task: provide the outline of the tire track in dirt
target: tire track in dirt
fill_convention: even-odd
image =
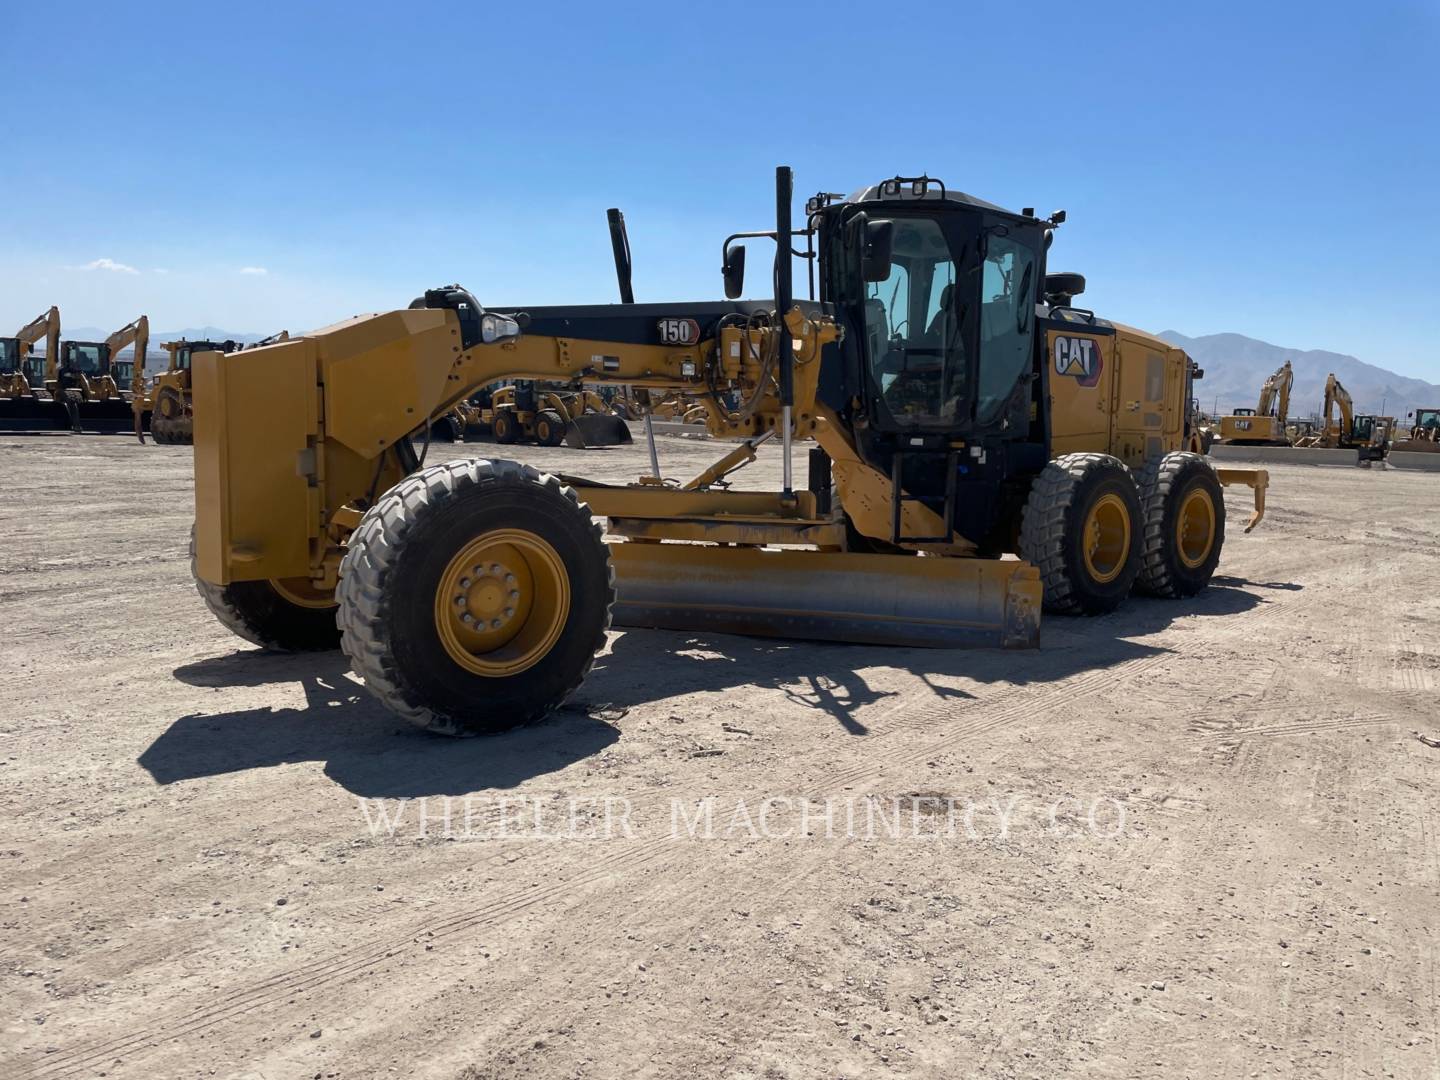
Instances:
[[[50,1080],[79,1073],[104,1062],[194,1034],[248,1013],[282,1006],[297,996],[348,981],[413,947],[421,936],[434,939],[498,925],[537,905],[561,899],[579,888],[598,884],[615,875],[635,872],[658,860],[672,841],[657,837],[599,858],[583,871],[547,885],[512,889],[477,910],[419,921],[403,931],[395,930],[221,995],[194,1009],[160,1016],[124,1035],[53,1054],[15,1075],[17,1079]],[[886,711],[887,727],[873,736],[887,742],[864,762],[821,777],[816,787],[836,789],[883,777],[885,768],[922,761],[940,751],[1020,720],[1041,718],[1080,697],[1089,696],[1159,668],[1184,655],[1183,648],[1141,656],[1101,668],[1093,668],[1047,685],[1038,695],[1034,683],[1019,683],[972,705],[956,708],[950,702],[934,702],[914,710],[903,700]],[[1303,594],[1275,600],[1231,619],[1245,624],[1220,637],[1248,637],[1263,624],[1314,606],[1322,598]],[[801,873],[808,873],[826,857],[820,852],[803,862]],[[929,739],[907,741],[894,736],[915,731],[932,733]],[[678,784],[646,789],[649,796],[679,790]],[[1197,634],[1191,627],[1181,627],[1181,641]],[[543,873],[544,865],[531,865],[530,873]]]

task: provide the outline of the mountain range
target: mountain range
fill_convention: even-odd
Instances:
[[[247,344],[258,340],[267,335],[254,333],[240,333],[208,326],[203,327],[164,331],[151,330],[146,369],[153,372],[163,369],[168,364],[168,355],[160,344],[184,339],[192,341],[218,341],[233,340],[241,344]],[[66,340],[102,342],[113,332],[90,326],[73,327],[65,324],[61,335]],[[120,358],[128,358],[133,355],[133,347],[127,347],[118,354]],[[34,351],[42,355],[45,350],[43,340]]]
[[[1238,406],[1255,408],[1263,382],[1288,360],[1295,375],[1289,411],[1292,417],[1303,418],[1322,410],[1326,378],[1331,372],[1351,395],[1356,412],[1393,416],[1401,419],[1418,407],[1440,407],[1440,385],[1401,375],[1346,355],[1320,350],[1288,349],[1230,332],[1192,338],[1174,331],[1165,331],[1157,336],[1184,349],[1204,370],[1204,379],[1195,384],[1194,393],[1204,411],[1215,412],[1226,414]]]

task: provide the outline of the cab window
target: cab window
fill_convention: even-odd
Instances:
[[[952,426],[965,415],[967,361],[964,328],[968,308],[956,287],[956,265],[943,229],[933,219],[896,219],[891,264],[887,280],[866,284],[865,323],[870,381],[889,415],[903,426],[938,425]]]
[[[1006,404],[1017,381],[1031,364],[1035,284],[1035,254],[1030,248],[1001,233],[992,232],[987,236],[982,273],[979,382],[976,418],[982,424],[993,422]]]

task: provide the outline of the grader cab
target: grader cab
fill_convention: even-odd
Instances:
[[[1165,597],[1187,597],[1206,587],[1222,551],[1227,482],[1254,488],[1258,522],[1267,478],[1262,470],[1216,470],[1190,446],[1192,364],[1182,350],[1073,306],[1084,279],[1045,270],[1050,240],[1064,216],[1009,212],[924,177],[896,177],[844,197],[822,194],[808,201],[804,225],[793,227],[790,171],[777,170],[775,229],[731,236],[722,247],[727,301],[488,310],[458,285],[429,291],[410,308],[355,319],[242,356],[210,352],[196,357],[196,578],[202,596],[227,627],[267,648],[343,648],[371,691],[398,714],[430,730],[460,735],[499,730],[544,716],[581,683],[611,624],[940,647],[1036,647],[1041,609],[1089,615],[1114,610],[1134,588]],[[423,467],[412,437],[483,385],[529,378],[616,385],[696,396],[711,434],[740,444],[689,482],[596,483],[490,457]],[[745,238],[776,241],[774,300],[742,301]],[[784,479],[778,491],[729,490],[723,478],[778,442]],[[807,260],[810,299],[793,298],[792,254]],[[803,485],[792,466],[795,438],[813,438]],[[629,280],[628,245],[616,245],[623,297]]]

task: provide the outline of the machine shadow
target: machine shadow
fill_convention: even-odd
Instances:
[[[865,673],[872,667],[908,671],[929,690],[915,705],[946,699],[960,705],[976,695],[951,683],[956,680],[1038,686],[1167,650],[1132,638],[1161,630],[1177,618],[1232,615],[1270,602],[1231,579],[1219,579],[1203,594],[1185,601],[1132,599],[1118,614],[1088,619],[1048,618],[1041,650],[925,649],[752,638],[712,633],[628,629],[616,636],[572,701],[543,723],[494,736],[464,740],[427,735],[386,712],[348,674],[348,663],[340,652],[294,655],[247,650],[180,666],[174,677],[193,686],[226,689],[297,683],[307,698],[303,708],[262,707],[179,718],[139,756],[138,763],[160,784],[294,763],[321,761],[327,776],[356,796],[400,798],[511,788],[604,751],[621,737],[613,721],[631,707],[692,693],[723,693],[743,686],[771,689],[856,737],[867,735],[862,710],[900,692],[872,686]],[[1299,588],[1244,582],[1251,588]]]
[[[299,656],[247,650],[178,667],[174,676],[190,685],[229,688],[298,682],[307,698],[304,708],[253,708],[209,715],[193,714],[180,717],[139,756],[138,762],[158,784],[310,761],[323,761],[325,775],[358,797],[401,798],[467,793],[486,788],[507,789],[601,752],[621,735],[613,725],[583,712],[563,710],[541,724],[486,738],[458,739],[434,736],[412,727],[380,706],[348,674],[348,662],[339,651]]]

